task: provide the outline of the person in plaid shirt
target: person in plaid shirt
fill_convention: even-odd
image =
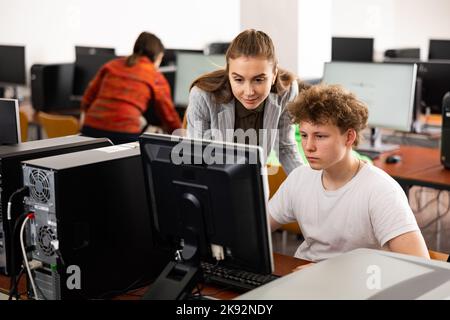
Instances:
[[[169,133],[181,127],[181,121],[172,101],[170,87],[166,79],[158,70],[159,65],[163,56],[164,48],[160,39],[153,34],[143,31],[139,36],[134,45],[133,54],[125,58],[117,58],[103,65],[89,85],[84,94],[81,104],[81,108],[84,113],[83,125],[81,131],[83,135],[94,137],[107,137],[115,144],[125,143],[137,140],[142,131],[141,122],[141,116],[145,116],[149,108],[154,108],[154,112],[160,120],[162,128]]]

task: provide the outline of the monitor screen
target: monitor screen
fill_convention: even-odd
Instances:
[[[221,68],[225,68],[225,55],[208,55],[208,56],[198,53],[181,53],[177,53],[177,61],[175,79],[175,86],[174,103],[178,106],[187,106],[189,102],[189,89],[193,81],[201,75]]]
[[[332,61],[350,61],[365,62],[369,62],[373,61],[373,54],[374,38],[359,38],[337,37],[332,37]]]
[[[196,53],[203,54],[203,50],[197,49],[179,49],[169,48],[164,50],[164,55],[161,63],[160,66],[174,66],[176,65],[177,53]]]
[[[19,111],[18,102],[16,99],[0,99],[0,145],[7,144],[16,144],[21,142],[20,125]]]
[[[98,70],[107,62],[115,58],[116,58],[115,51],[113,48],[104,48],[84,47],[80,47],[75,47],[76,55],[74,75],[73,86],[73,96],[80,98],[84,93],[89,83],[95,76]]]
[[[421,62],[418,66],[418,76],[421,80],[422,86],[421,96],[422,100],[422,104],[425,108],[428,107],[432,113],[436,113],[440,114],[442,109],[442,100],[446,92],[450,91],[450,61],[446,62],[441,61],[439,62]]]
[[[207,261],[234,268],[259,273],[270,274],[273,270],[271,239],[266,208],[268,191],[267,176],[261,162],[263,149],[253,146],[191,139],[167,135],[145,134],[140,137],[141,153],[143,161],[147,192],[152,214],[151,219],[160,236],[173,245],[174,250],[180,250],[185,263],[199,266],[200,261]],[[223,259],[218,258],[218,252],[223,253]]]
[[[443,59],[450,60],[450,40],[444,40],[430,39],[429,44],[429,53],[428,58],[429,60],[436,59]]]
[[[330,84],[337,84],[341,85],[354,94],[360,99],[367,104],[369,111],[368,125],[371,127],[378,127],[410,132],[413,118],[413,107],[417,69],[416,64],[374,63],[331,62],[325,64],[323,82]]]
[[[405,60],[409,59],[414,60],[412,59],[419,60],[420,58],[420,48],[404,48],[400,49],[389,49],[384,52],[384,54],[385,58],[390,59],[394,59]]]
[[[26,83],[25,51],[25,46],[16,46],[0,45],[0,85],[25,85]]]

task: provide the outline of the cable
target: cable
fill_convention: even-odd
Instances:
[[[25,269],[26,268],[22,267],[17,277],[17,279],[14,279],[14,282],[12,282],[13,280],[11,277],[11,283],[8,300],[12,300],[13,296],[15,296],[17,301],[18,299],[19,301],[20,296],[17,289],[20,282],[20,280],[25,271]]]
[[[25,249],[25,247],[23,239],[23,235],[25,227],[26,224],[28,220],[33,219],[34,219],[34,215],[35,214],[31,213],[26,216],[26,217],[22,224],[20,231],[20,243],[24,262],[32,287],[34,296],[36,300],[40,300],[37,294],[37,290],[34,281],[28,261]]]
[[[10,237],[11,241],[10,250],[10,264],[11,268],[10,273],[10,290],[12,290],[16,281],[16,261],[15,246],[16,236],[17,230],[19,226],[29,213],[24,213],[17,218],[14,224],[14,226],[12,232],[10,230]]]
[[[24,196],[28,193],[29,189],[29,187],[27,186],[21,187],[23,188],[18,189],[12,193],[8,200],[7,209],[7,220],[10,221],[11,219],[11,213],[12,201],[15,196],[19,194],[24,193]]]

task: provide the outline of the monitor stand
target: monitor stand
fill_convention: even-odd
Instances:
[[[371,128],[370,140],[367,142],[363,143],[357,147],[357,151],[362,151],[382,153],[392,151],[398,149],[399,149],[399,145],[390,144],[386,144],[382,143],[382,136],[381,131],[377,128]]]
[[[150,285],[150,289],[145,293],[142,299],[145,300],[183,300],[190,295],[192,291],[199,281],[200,273],[200,268],[187,263],[175,262],[170,262],[155,281]]]

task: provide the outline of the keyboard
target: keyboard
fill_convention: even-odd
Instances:
[[[215,284],[224,287],[228,287],[237,291],[249,291],[280,277],[273,274],[259,274],[250,272],[221,266],[206,262],[201,262],[201,266],[205,283]]]

